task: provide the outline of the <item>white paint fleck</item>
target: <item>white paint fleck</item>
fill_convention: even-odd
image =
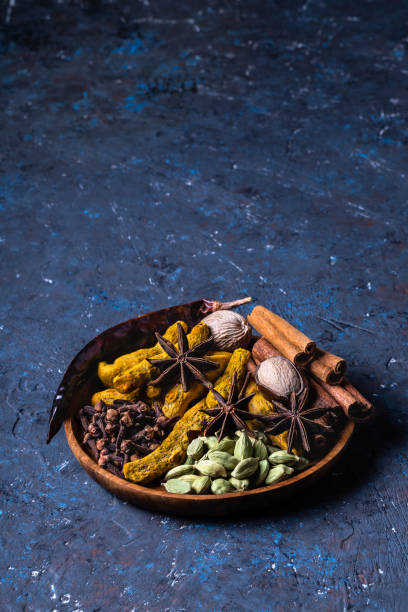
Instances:
[[[5,18],[5,22],[6,24],[10,24],[12,15],[13,9],[16,5],[16,0],[9,0],[8,4]]]
[[[50,596],[51,600],[55,600],[57,596],[56,597],[56,593],[54,584],[51,584],[50,586],[51,594]]]
[[[234,261],[229,260],[229,263],[238,270],[238,271],[243,272],[243,269],[233,262]]]
[[[70,602],[71,596],[68,592],[67,594],[63,594],[60,598],[60,600],[62,604],[66,604]]]
[[[370,292],[372,289],[372,287],[371,282],[367,282],[367,287]]]
[[[47,283],[49,284],[53,284],[55,282],[51,279],[43,277],[42,280]]]
[[[31,572],[31,576],[34,577],[38,577],[40,573],[38,570],[34,570]]]

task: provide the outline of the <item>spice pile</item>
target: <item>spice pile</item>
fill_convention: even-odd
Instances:
[[[83,440],[90,448],[93,456],[99,466],[104,468],[123,478],[122,468],[124,463],[131,461],[136,461],[156,449],[167,435],[177,418],[166,418],[156,404],[153,408],[141,401],[132,403],[121,400],[116,400],[111,406],[100,401],[94,406],[84,406],[80,412],[80,420],[85,433]]]
[[[92,395],[92,406],[84,406],[79,415],[84,431],[83,440],[100,466],[135,483],[144,484],[163,479],[165,488],[172,493],[228,493],[273,484],[306,467],[327,452],[336,440],[346,418],[362,420],[372,415],[374,409],[344,377],[346,365],[344,360],[319,349],[313,341],[281,318],[263,307],[256,306],[247,320],[219,303],[211,302],[211,309],[217,303],[220,310],[211,313],[189,329],[186,321],[179,321],[169,326],[163,335],[156,332],[156,344],[118,357],[112,364],[101,362],[98,367],[99,378],[106,388]],[[248,321],[264,336],[251,343],[251,330]]]
[[[256,432],[255,437],[249,437],[245,432],[237,431],[234,437],[226,437],[220,440],[216,436],[206,437],[200,437],[192,441],[187,449],[187,459],[184,464],[171,469],[166,474],[163,485],[168,492],[183,494],[194,493],[198,494],[203,493],[222,494],[246,490],[262,486],[275,484],[289,477],[296,471],[300,471],[306,468],[310,462],[305,458],[297,456],[270,445],[267,436],[261,432]]]

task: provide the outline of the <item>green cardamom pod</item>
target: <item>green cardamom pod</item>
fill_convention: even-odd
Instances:
[[[212,450],[221,451],[231,454],[233,454],[235,445],[235,441],[230,438],[226,437],[216,444]]]
[[[251,487],[258,487],[263,484],[270,470],[270,466],[267,459],[261,459],[259,463],[258,469],[251,479]]]
[[[167,481],[173,478],[177,478],[183,475],[188,474],[192,474],[195,468],[191,465],[180,465],[173,468],[168,471],[165,477],[165,481]]]
[[[198,438],[196,438],[188,445],[187,450],[187,456],[191,456],[194,460],[198,460],[201,458],[205,451],[205,445],[202,439]]]
[[[186,494],[191,493],[191,487],[189,483],[182,481],[178,479],[171,479],[163,484],[165,488],[169,493]]]
[[[209,460],[214,461],[224,466],[226,470],[231,472],[236,466],[238,463],[238,459],[226,452],[215,450],[211,450],[213,451],[209,451],[208,456]]]
[[[253,457],[249,457],[242,460],[238,463],[234,469],[231,474],[232,477],[240,479],[244,479],[248,478],[254,474],[257,470],[259,461],[258,458]]]
[[[273,453],[268,458],[269,462],[273,465],[283,464],[285,465],[292,466],[296,465],[299,461],[299,457],[283,450],[278,451]]]
[[[309,464],[310,463],[308,459],[304,457],[298,457],[298,463],[293,466],[296,471],[299,471],[305,469]]]
[[[285,465],[276,465],[270,469],[265,481],[265,485],[271,485],[276,483],[287,478],[294,472],[293,468],[289,467]]]
[[[243,491],[249,489],[250,484],[250,480],[248,479],[239,479],[232,477],[228,479],[230,480],[229,481],[235,489],[239,491]]]
[[[271,453],[282,451],[280,450],[283,450],[278,447],[273,446],[268,444],[267,447],[269,455],[273,454]]]
[[[257,439],[261,441],[266,445],[270,444],[269,443],[269,439],[265,433],[261,431],[257,431],[253,433],[256,433]]]
[[[224,466],[220,465],[220,464],[210,460],[204,460],[197,463],[195,467],[200,473],[204,475],[209,476],[216,478],[222,478],[227,476],[227,472]]]
[[[203,437],[200,439],[203,439],[205,441],[206,445],[209,450],[213,450],[218,444],[219,442],[217,437],[215,436],[211,436],[207,437]]]
[[[190,466],[194,464],[194,459],[191,457],[187,456],[186,461],[185,459],[184,465]]]
[[[237,441],[234,448],[234,455],[237,459],[241,461],[241,460],[246,459],[252,457],[253,453],[253,449],[251,441],[248,435],[244,431]]]
[[[218,478],[213,481],[211,485],[211,490],[213,494],[223,494],[228,493],[236,491],[235,490],[234,486],[227,480],[220,478]]]
[[[266,445],[260,440],[255,440],[255,441],[253,445],[253,456],[258,458],[260,460],[264,460],[268,458],[268,451]]]
[[[178,476],[178,478],[177,479],[190,484],[192,488],[194,483],[197,478],[200,478],[200,476],[196,474],[183,474],[185,475]]]
[[[198,494],[207,493],[210,488],[211,484],[211,480],[210,477],[206,476],[197,476],[194,481],[191,485],[194,492]]]

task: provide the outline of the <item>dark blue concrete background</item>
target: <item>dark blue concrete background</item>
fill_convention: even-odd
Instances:
[[[2,295],[0,308],[1,440],[1,611],[232,611],[345,610],[405,611],[407,607],[407,392],[406,385],[408,276],[407,272],[408,8],[405,1],[285,1],[135,2],[84,3],[62,1],[16,2],[10,25],[2,32],[1,93],[2,104],[0,231]],[[45,443],[49,405],[65,369],[76,352],[100,331],[139,313],[201,297],[229,299],[250,295],[284,315],[324,346],[348,359],[352,380],[378,407],[378,419],[358,430],[348,456],[322,484],[284,508],[273,507],[264,515],[241,520],[201,521],[155,515],[120,502],[92,481],[74,460],[61,431],[48,447]],[[341,320],[361,327],[333,327],[319,317]]]

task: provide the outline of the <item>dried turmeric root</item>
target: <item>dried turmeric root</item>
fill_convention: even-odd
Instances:
[[[110,388],[93,394],[91,401],[92,405],[96,405],[99,401],[103,401],[107,404],[111,404],[115,400],[120,399],[129,401],[133,401],[137,399],[139,394],[139,389],[137,389],[132,392],[128,394],[122,394],[115,389]]]

